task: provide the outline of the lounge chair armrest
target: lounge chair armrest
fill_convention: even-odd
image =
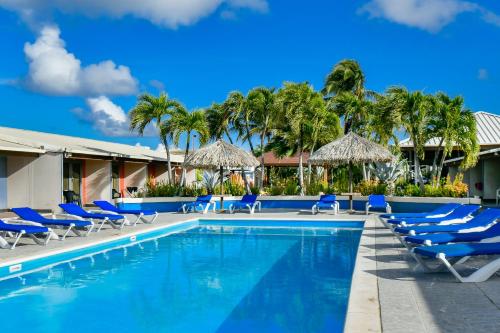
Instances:
[[[8,224],[23,225],[27,225],[44,227],[45,226],[41,224],[36,222],[24,220],[16,218],[10,218],[6,219],[3,219],[4,222]]]
[[[103,214],[116,215],[120,215],[119,213],[111,211],[105,210],[94,209],[92,210],[88,210],[89,213]]]
[[[76,220],[80,220],[85,221],[85,219],[79,216],[71,214],[63,213],[57,213],[55,214],[49,214],[43,215],[46,217],[50,219],[59,219]]]

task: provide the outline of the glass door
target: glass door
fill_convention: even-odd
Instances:
[[[63,193],[67,202],[69,197],[70,198],[76,197],[68,201],[79,201],[81,195],[82,173],[82,162],[77,160],[66,160],[63,164]]]

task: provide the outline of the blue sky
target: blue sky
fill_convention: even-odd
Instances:
[[[268,0],[212,0],[114,1],[27,0],[22,2],[11,0],[0,0],[0,98],[2,105],[0,125],[60,133],[134,144],[138,142],[156,148],[158,141],[155,137],[136,138],[126,131],[126,113],[135,104],[137,93],[148,91],[156,94],[162,87],[174,98],[178,99],[191,109],[207,106],[215,101],[222,101],[231,90],[245,91],[259,85],[279,87],[283,81],[308,81],[320,90],[324,78],[335,63],[347,57],[359,60],[365,72],[369,89],[381,91],[392,85],[404,85],[411,89],[423,89],[427,92],[443,91],[451,95],[463,95],[467,106],[473,110],[500,114],[500,101],[497,97],[500,77],[500,3],[488,1],[436,0],[276,1]]]

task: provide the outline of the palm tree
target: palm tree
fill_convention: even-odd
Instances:
[[[306,149],[310,150],[315,140],[310,138],[319,136],[312,134],[311,120],[319,114],[324,114],[326,107],[322,96],[318,93],[307,83],[285,83],[283,88],[280,89],[277,94],[277,101],[280,108],[275,120],[276,126],[275,130],[276,134],[269,146],[279,155],[299,153],[299,185],[302,196],[304,193],[304,181],[303,154]]]
[[[344,116],[344,135],[349,132],[354,123],[359,123],[366,117],[363,111],[366,96],[365,85],[365,76],[358,62],[354,60],[345,59],[336,64],[325,80],[324,87],[322,91],[329,104],[337,104],[336,110],[339,111],[339,116]]]
[[[199,141],[201,145],[205,144],[208,140],[210,135],[206,120],[205,111],[201,110],[197,110],[189,113],[185,108],[181,107],[171,116],[172,117],[161,124],[161,129],[164,134],[170,134],[175,144],[178,145],[182,134],[186,134],[186,143],[184,159],[185,161],[188,157],[191,140],[191,134],[194,132],[198,134]],[[185,186],[186,178],[186,169],[183,168],[180,184]]]
[[[250,149],[253,155],[256,155],[256,151],[253,144],[252,139],[252,129],[253,127],[251,110],[248,107],[247,99],[245,97],[240,91],[235,91],[230,93],[226,100],[223,104],[223,108],[228,110],[232,115],[232,124],[234,129],[238,134],[238,139],[244,141],[248,142]]]
[[[130,120],[130,131],[136,131],[143,136],[146,126],[154,122],[158,131],[159,137],[166,150],[167,158],[168,178],[168,182],[171,183],[173,178],[172,174],[171,157],[166,133],[162,132],[161,128],[161,124],[165,117],[169,117],[177,111],[183,108],[180,103],[172,99],[163,91],[158,97],[156,97],[148,93],[143,94],[138,97],[138,102],[131,110],[129,114]]]
[[[213,103],[210,107],[206,109],[205,113],[208,126],[210,134],[210,139],[215,140],[222,139],[223,136],[226,135],[231,144],[234,144],[230,134],[231,126],[233,119],[233,110],[224,104]]]
[[[278,110],[278,107],[276,101],[276,96],[273,89],[264,88],[263,86],[258,88],[255,88],[250,91],[247,96],[247,106],[250,111],[254,126],[249,133],[254,134],[258,134],[260,138],[260,142],[261,152],[260,156],[261,164],[260,168],[261,174],[259,188],[263,189],[263,181],[265,176],[264,153],[265,139],[271,135],[272,125]]]
[[[368,111],[370,115],[367,126],[368,131],[373,136],[372,140],[386,147],[388,146],[391,139],[394,143],[394,148],[399,149],[399,139],[395,132],[401,128],[401,119],[399,113],[392,107],[389,99],[387,96],[380,94],[374,94],[373,97],[374,101]]]
[[[424,185],[423,179],[420,167],[420,159],[423,159],[425,154],[424,147],[429,138],[429,131],[431,103],[430,97],[425,95],[419,91],[411,92],[403,87],[392,87],[388,89],[387,93],[391,107],[398,112],[401,119],[401,124],[409,135],[413,143],[415,180],[415,184],[419,184],[422,189]]]
[[[430,135],[440,139],[439,144],[436,151],[433,164],[436,178],[439,181],[446,156],[449,156],[455,147],[459,147],[464,153],[464,158],[460,168],[465,169],[475,165],[477,161],[477,156],[479,149],[479,145],[477,141],[476,124],[473,113],[468,109],[464,108],[464,99],[460,96],[452,98],[443,93],[438,93],[433,99],[434,112],[430,121]],[[440,161],[439,166],[436,164],[441,151],[443,150]]]

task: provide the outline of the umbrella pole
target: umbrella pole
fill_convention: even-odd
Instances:
[[[220,203],[221,207],[220,208],[220,212],[223,212],[224,210],[224,194],[223,177],[223,166],[220,166],[220,176],[221,194],[221,199]]]
[[[349,184],[350,202],[350,212],[353,212],[353,199],[352,192],[353,194],[352,179],[352,162],[349,162]]]

